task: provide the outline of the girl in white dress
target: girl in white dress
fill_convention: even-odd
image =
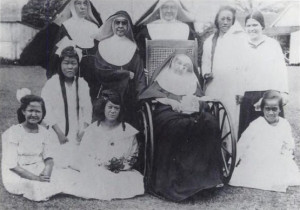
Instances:
[[[300,175],[299,170],[294,160],[293,151],[294,153],[295,146],[290,125],[286,119],[279,117],[279,114],[282,109],[282,99],[279,92],[271,90],[266,92],[263,96],[261,107],[265,117],[260,117],[252,122],[242,135],[237,147],[237,164],[229,185],[253,188],[267,190],[285,192],[288,186],[300,185]]]
[[[56,152],[55,157],[57,163],[63,166],[66,166],[74,151],[80,143],[85,128],[91,123],[92,109],[91,101],[89,95],[89,88],[87,82],[82,78],[78,77],[78,71],[79,59],[74,47],[66,47],[61,51],[59,73],[50,78],[46,83],[42,90],[41,94],[46,104],[47,113],[44,120],[44,123],[49,126],[54,136],[56,136],[57,141],[52,142]]]
[[[44,101],[41,97],[33,95],[26,95],[20,99],[21,105],[17,112],[18,118],[20,124],[14,125],[4,132],[2,136],[2,178],[5,189],[10,193],[18,195],[22,195],[28,199],[35,201],[42,201],[47,200],[52,196],[67,190],[69,184],[71,185],[71,175],[78,172],[68,169],[61,170],[53,167],[54,165],[53,158],[49,145],[51,141],[51,136],[49,131],[44,127],[39,125],[46,113]]]
[[[101,98],[96,101],[94,108],[94,112],[97,117],[96,121],[88,127],[81,143],[79,153],[78,159],[71,167],[80,171],[80,178],[73,190],[73,195],[80,197],[104,200],[118,199],[130,198],[144,193],[144,189],[143,176],[137,171],[132,168],[137,159],[138,151],[138,146],[136,138],[137,130],[127,123],[122,122],[123,116],[120,97],[116,92],[109,90],[104,90]]]

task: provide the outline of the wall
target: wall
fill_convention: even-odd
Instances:
[[[24,48],[27,44],[35,35],[38,31],[38,30],[25,25],[18,22],[0,22],[0,57],[13,60],[18,59],[19,59],[21,53]]]

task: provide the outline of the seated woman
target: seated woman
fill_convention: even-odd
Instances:
[[[135,117],[137,108],[137,98],[146,85],[146,79],[144,73],[143,63],[140,57],[138,49],[133,36],[131,19],[127,12],[123,11],[119,11],[108,18],[97,34],[96,38],[99,42],[98,49],[95,60],[95,70],[99,86],[97,90],[99,96],[102,90],[113,89],[120,93],[122,102],[126,113],[125,120],[134,125],[136,121]]]
[[[191,40],[195,39],[196,34],[193,30],[193,25],[194,19],[179,0],[159,0],[142,16],[140,20],[136,22],[138,32],[137,33],[136,38],[142,57],[145,62],[146,54],[146,48],[145,39],[152,40]],[[191,25],[192,27],[188,26]]]
[[[130,125],[123,122],[123,109],[120,97],[115,91],[109,90],[105,90],[102,97],[95,102],[94,111],[97,120],[88,127],[81,143],[79,152],[78,161],[70,167],[80,170],[81,177],[73,191],[73,195],[86,198],[91,198],[105,200],[109,200],[117,198],[128,198],[143,194],[144,190],[143,176],[137,171],[132,168],[137,159],[138,150],[138,146],[136,138],[137,130]]]
[[[41,97],[33,95],[26,95],[20,98],[21,105],[17,112],[18,118],[20,124],[14,125],[4,132],[2,136],[2,178],[5,189],[10,193],[18,195],[22,195],[28,199],[35,201],[40,201],[47,200],[54,195],[62,192],[68,188],[69,179],[67,177],[73,172],[69,169],[61,170],[53,168],[54,164],[51,152],[49,145],[52,141],[51,136],[48,130],[39,124],[43,119],[46,113],[45,105],[43,100]]]
[[[41,94],[46,103],[46,108],[48,112],[45,117],[44,122],[50,129],[58,141],[54,142],[52,146],[56,147],[56,158],[58,164],[63,164],[68,162],[77,146],[79,145],[85,129],[91,122],[92,112],[92,107],[89,95],[89,88],[87,83],[83,79],[78,77],[78,71],[79,59],[74,47],[67,47],[63,49],[60,57],[58,73],[48,80],[42,90]]]
[[[190,58],[184,54],[177,54],[170,56],[164,63],[154,74],[149,87],[141,94],[140,99],[147,99],[152,98],[158,101],[153,112],[154,138],[155,152],[153,164],[153,171],[148,184],[149,190],[156,195],[175,201],[181,201],[193,195],[202,190],[214,187],[222,183],[221,148],[220,141],[218,140],[219,132],[217,120],[207,113],[200,111],[204,107],[205,103],[201,103],[199,96],[202,96],[198,80],[198,72],[194,67]]]
[[[263,110],[264,116],[258,118],[252,122],[242,135],[238,143],[237,153],[237,164],[229,185],[254,188],[266,190],[286,192],[287,186],[300,185],[300,175],[299,170],[295,162],[293,153],[295,148],[294,140],[292,135],[292,131],[288,121],[278,116],[282,109],[282,99],[280,93],[273,90],[271,90],[264,93],[261,105],[261,109]]]

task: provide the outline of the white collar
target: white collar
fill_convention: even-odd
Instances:
[[[98,30],[98,29],[97,25],[83,18],[74,18],[72,17],[63,23],[63,24],[71,38],[75,43],[78,46],[82,48],[92,48],[94,45],[94,37]]]
[[[161,87],[165,90],[171,93],[178,95],[192,95],[196,92],[197,86],[197,79],[194,73],[187,73],[183,75],[179,75],[175,73],[170,69],[167,67],[162,70],[162,72],[157,76],[156,80]]]
[[[137,48],[136,44],[126,37],[125,36],[121,37],[117,36],[118,35],[113,35],[112,37],[105,39],[99,43],[98,48],[100,54],[105,61],[111,64],[118,66],[122,66],[128,64],[131,60],[134,55]]]

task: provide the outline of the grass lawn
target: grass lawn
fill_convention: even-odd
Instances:
[[[165,201],[147,194],[133,199],[108,201],[90,200],[86,200],[74,197],[63,195],[59,195],[52,198],[46,202],[32,202],[20,196],[15,196],[8,193],[4,188],[2,182],[0,184],[0,210],[5,209],[26,209],[30,210],[35,209],[179,209],[251,209],[300,209],[300,187],[290,187],[286,193],[281,193],[250,189],[226,186],[213,192],[203,192],[184,202],[179,204]],[[1,66],[0,70],[0,132],[1,134],[12,125],[17,123],[16,109],[20,106],[15,97],[17,88],[27,87],[31,89],[33,93],[39,95],[42,87],[46,80],[44,70],[38,67]],[[293,133],[296,143],[296,159],[299,167],[300,165],[300,82],[300,67],[289,67],[290,100],[289,104],[285,107],[286,112],[286,116],[293,128]]]

